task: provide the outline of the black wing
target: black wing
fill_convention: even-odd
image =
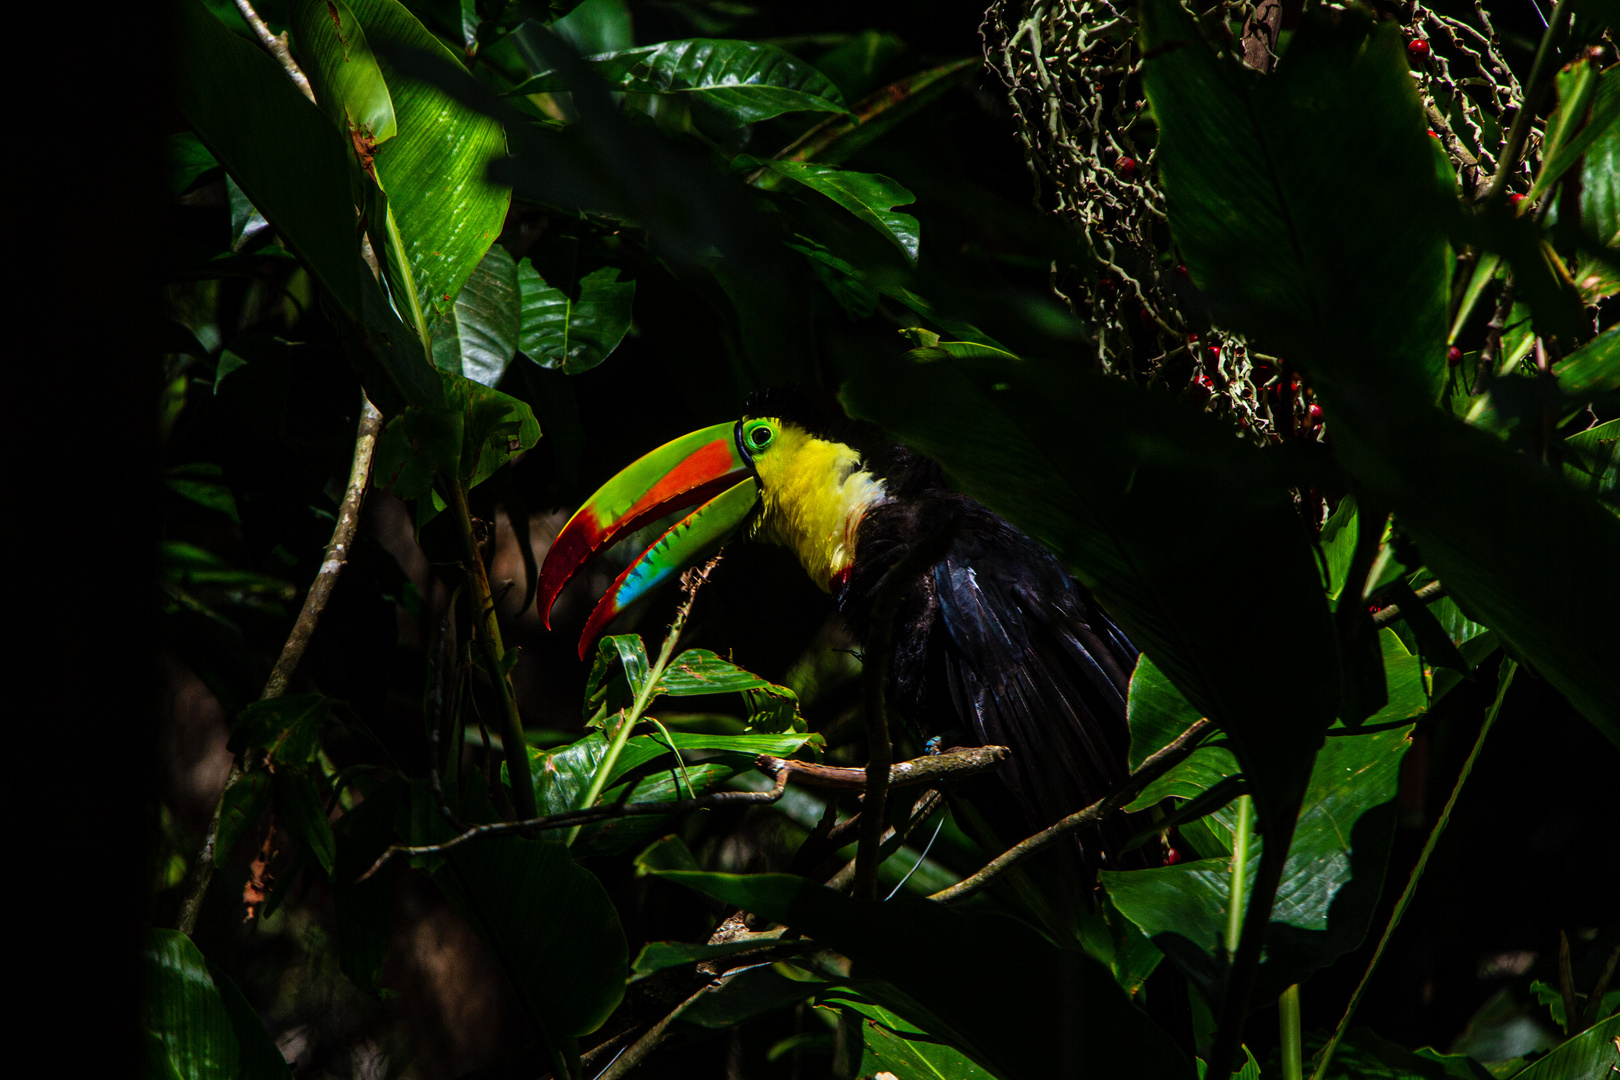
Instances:
[[[947,552],[916,585],[903,608],[897,632],[890,700],[932,733],[956,728],[980,742],[1010,746],[1014,757],[998,773],[1021,808],[1025,826],[1032,832],[1100,798],[1124,776],[1129,737],[1125,717],[1127,686],[1138,652],[1047,550],[980,505],[960,495],[935,490],[875,508],[863,526],[856,569],[848,591],[874,593],[878,577],[913,545],[941,528],[951,529]],[[1127,830],[1122,822],[1105,829],[1103,847],[1117,849]],[[850,597],[845,607],[860,614],[874,596]],[[1094,840],[1082,838],[1088,864],[1099,863]]]

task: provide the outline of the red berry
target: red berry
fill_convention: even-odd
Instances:
[[[1525,195],[1521,193],[1513,193],[1508,196],[1508,200],[1511,206],[1516,207],[1525,199]]]
[[[1154,318],[1150,312],[1144,308],[1138,312],[1139,319],[1144,328],[1150,329],[1154,326],[1155,322]]]
[[[1417,38],[1408,43],[1407,50],[1410,59],[1414,62],[1421,62],[1429,57],[1431,48],[1427,40],[1421,38]]]
[[[1137,168],[1137,164],[1135,160],[1128,156],[1120,156],[1116,163],[1116,169],[1118,173],[1122,178],[1129,179],[1134,176]]]
[[[1175,269],[1175,272],[1181,277],[1185,279],[1190,277],[1190,273],[1185,264],[1178,264]]]
[[[1463,356],[1463,351],[1458,347],[1452,344],[1447,351],[1447,361],[1449,366],[1454,366],[1462,360]]]
[[[1220,354],[1220,346],[1216,345],[1212,345],[1209,350],[1213,358],[1218,361]]]
[[[1207,390],[1214,390],[1214,382],[1208,374],[1200,373],[1196,378],[1196,383]]]
[[[1324,414],[1322,408],[1318,405],[1313,403],[1308,408],[1307,413],[1310,422],[1312,426],[1319,426],[1322,422]]]
[[[1164,861],[1166,865],[1175,865],[1182,862],[1182,855],[1174,848],[1167,848]]]
[[[1440,137],[1437,132],[1432,129],[1428,129],[1428,135],[1437,139]]]

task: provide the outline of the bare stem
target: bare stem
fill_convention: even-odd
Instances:
[[[260,697],[263,701],[283,695],[313,635],[322,612],[335,587],[357,531],[375,444],[382,420],[380,412],[362,395],[361,412],[349,479],[331,539],[326,548],[320,568]],[[211,817],[202,846],[193,865],[177,925],[181,932],[192,936],[213,874],[224,797],[244,774],[239,762],[234,762]]]
[[[536,804],[521,716],[506,668],[506,655],[485,565],[473,527],[464,484],[458,480],[448,485],[451,505],[465,548],[466,569],[475,611],[476,636],[483,651],[490,676],[501,702],[502,740],[514,805],[518,817],[526,819],[536,817]]]
[[[776,785],[769,792],[721,792],[696,798],[640,803],[618,803],[579,809],[561,814],[542,816],[511,822],[498,822],[474,826],[442,843],[419,845],[391,845],[356,882],[366,881],[396,855],[414,856],[444,853],[468,842],[514,833],[569,827],[576,828],[596,821],[631,816],[664,815],[697,809],[728,805],[777,802],[785,791],[790,773],[785,770],[777,774]]]
[[[1191,726],[1173,741],[1144,761],[1141,766],[1101,800],[1062,819],[1053,825],[1011,847],[967,879],[932,895],[930,899],[945,903],[958,901],[976,893],[997,876],[1068,834],[1080,828],[1098,823],[1191,754],[1214,725],[1210,720],[1204,719]]]
[[[1336,1049],[1347,1029],[1388,944],[1415,893],[1428,861],[1447,825],[1465,784],[1482,749],[1486,738],[1497,717],[1517,667],[1515,660],[1503,658],[1496,697],[1486,716],[1479,733],[1436,823],[1430,833],[1370,961],[1349,1002],[1332,1036],[1319,1054],[1310,1080],[1321,1080],[1326,1074]]]
[[[961,779],[993,769],[1010,758],[1010,749],[992,745],[960,748],[897,763],[891,767],[888,784],[890,788],[942,782]],[[831,766],[761,754],[756,763],[760,769],[773,775],[782,770],[790,770],[796,782],[808,786],[848,790],[863,790],[866,784],[867,769]]]
[[[308,80],[291,55],[286,34],[278,36],[271,33],[263,20],[256,12],[249,0],[235,0],[236,7],[262,45],[275,57],[292,80],[309,100],[314,101],[314,96]]]
[[[1413,594],[1425,605],[1446,596],[1444,586],[1437,580],[1428,583],[1416,590]],[[1381,609],[1370,617],[1376,627],[1383,627],[1401,618],[1403,613],[1398,605],[1391,604]]]

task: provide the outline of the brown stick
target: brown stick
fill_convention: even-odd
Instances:
[[[260,700],[269,700],[283,695],[313,635],[322,612],[333,591],[356,534],[376,440],[382,421],[381,413],[362,395],[361,413],[349,479],[334,530],[323,557],[322,565],[306,596],[305,601],[266,684]],[[193,866],[176,928],[189,936],[193,933],[212,876],[222,809],[226,794],[244,775],[240,763],[234,762],[215,807],[201,848]]]
[[[959,748],[894,764],[889,771],[888,786],[892,788],[958,779],[988,771],[1011,757],[1008,747],[988,746]],[[794,782],[802,785],[845,790],[863,790],[867,783],[867,769],[863,767],[836,767],[760,754],[755,766],[774,776],[784,769],[792,773]]]
[[[951,903],[975,894],[998,875],[1077,829],[1099,822],[1192,753],[1206,733],[1215,727],[1211,721],[1202,719],[1148,759],[1101,800],[1062,819],[1057,823],[1009,848],[967,879],[932,895],[930,899],[945,903]]]
[[[1437,580],[1429,583],[1416,590],[1414,594],[1422,603],[1427,604],[1446,595],[1443,584]],[[1381,609],[1371,616],[1373,624],[1379,628],[1402,618],[1400,606],[1392,604]]]
[[[235,0],[236,7],[264,47],[276,58],[292,80],[310,101],[315,101],[309,82],[291,55],[286,33],[279,36],[271,34],[267,26],[248,0]]]
[[[937,791],[929,791],[919,800],[903,827],[886,829],[880,842],[878,862],[880,866],[899,849],[912,832],[931,816],[943,801],[943,796]],[[827,887],[840,891],[848,890],[853,882],[856,869],[856,860],[851,860],[826,882]]]

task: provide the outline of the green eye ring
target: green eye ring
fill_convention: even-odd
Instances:
[[[767,421],[757,421],[747,425],[743,433],[742,440],[744,451],[751,454],[767,450],[774,441],[776,432],[773,426]]]

